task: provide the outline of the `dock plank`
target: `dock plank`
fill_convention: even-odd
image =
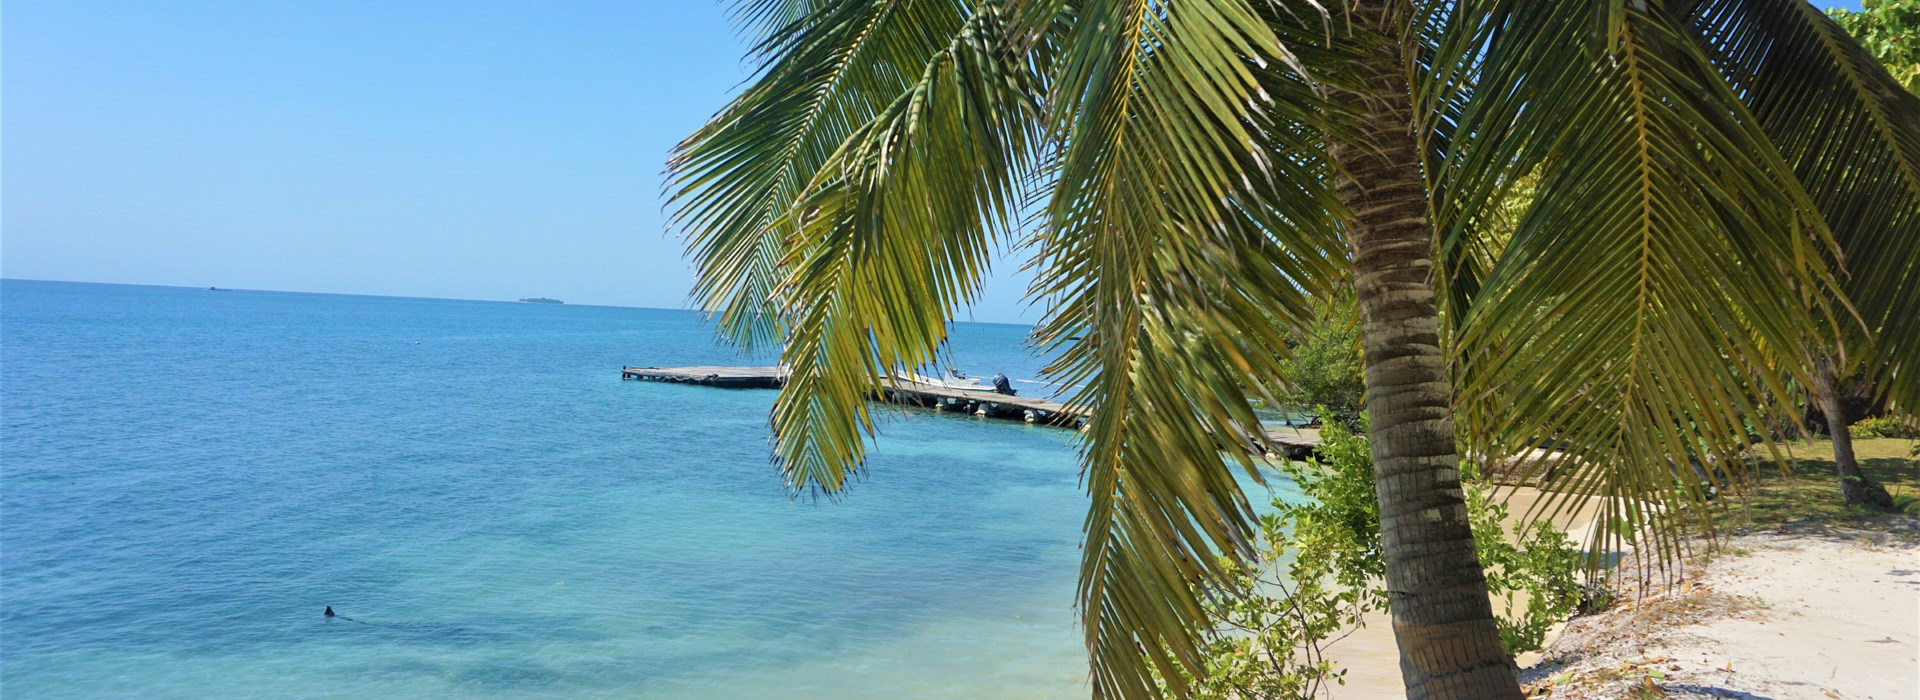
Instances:
[[[1268,451],[1292,459],[1304,459],[1317,451],[1321,442],[1318,428],[1282,428],[1265,430],[1264,436]]]

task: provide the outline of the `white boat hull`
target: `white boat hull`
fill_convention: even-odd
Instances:
[[[895,378],[920,384],[961,391],[971,391],[987,393],[995,393],[995,388],[989,384],[981,383],[977,380],[940,379],[917,374],[895,373]]]

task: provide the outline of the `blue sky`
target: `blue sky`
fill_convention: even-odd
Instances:
[[[679,242],[667,236],[660,203],[661,171],[670,146],[705,120],[748,73],[723,6],[707,2],[93,2],[81,0],[13,0],[6,3],[0,48],[4,161],[0,167],[0,276],[24,278],[485,299],[550,296],[576,303],[682,307],[691,276]],[[1010,264],[1002,264],[973,315],[981,321],[1034,321]]]

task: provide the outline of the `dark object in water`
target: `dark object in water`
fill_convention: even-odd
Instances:
[[[1002,373],[996,373],[992,380],[995,392],[1001,394],[1009,396],[1017,396],[1017,391],[1011,388],[1009,379]]]
[[[323,614],[325,619],[329,620],[336,619],[352,622],[365,625],[372,624],[346,616],[336,614],[330,605],[325,607]]]

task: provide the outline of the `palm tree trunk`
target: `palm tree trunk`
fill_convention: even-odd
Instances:
[[[1349,235],[1366,360],[1366,387],[1376,492],[1380,505],[1391,616],[1409,698],[1521,698],[1513,661],[1502,649],[1482,567],[1476,555],[1458,471],[1458,457],[1451,419],[1451,387],[1439,338],[1436,299],[1432,283],[1434,235],[1426,216],[1425,188],[1399,29],[1382,2],[1359,2],[1347,5],[1355,44],[1373,46],[1358,73],[1368,77],[1360,92],[1337,95],[1360,112],[1359,134],[1350,142],[1330,142],[1330,156],[1343,173],[1337,193],[1353,214]]]
[[[1842,385],[1836,374],[1831,360],[1819,360],[1814,378],[1813,393],[1827,424],[1832,444],[1841,491],[1845,503],[1852,505],[1863,505],[1881,509],[1891,509],[1893,505],[1891,495],[1884,487],[1868,478],[1859,468],[1849,432],[1850,416],[1846,413],[1845,403],[1840,395]]]

